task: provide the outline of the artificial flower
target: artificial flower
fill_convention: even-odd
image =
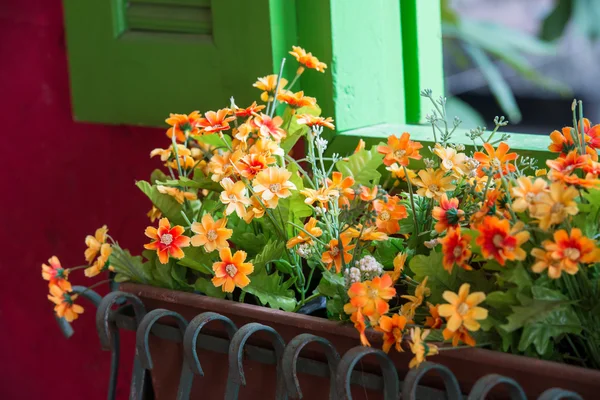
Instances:
[[[264,139],[271,139],[278,143],[286,136],[286,132],[281,127],[283,120],[280,116],[276,116],[272,118],[265,114],[260,114],[253,119],[252,123],[257,127],[260,137]]]
[[[197,195],[194,193],[183,191],[175,187],[171,187],[162,185],[157,185],[156,187],[159,192],[163,194],[166,194],[173,197],[179,204],[183,204],[185,200],[197,200]]]
[[[337,238],[331,239],[327,246],[327,250],[322,254],[321,261],[326,264],[327,269],[331,269],[332,266],[335,265],[336,273],[340,273],[342,268],[342,263],[347,264],[352,260],[352,255],[350,252],[356,245],[349,245],[352,238],[347,234],[340,234],[340,241]]]
[[[77,319],[79,315],[83,313],[84,311],[83,307],[73,303],[79,296],[71,293],[72,288],[68,281],[61,281],[54,285],[50,285],[48,299],[55,304],[54,310],[57,317],[64,318],[67,322],[71,322]]]
[[[439,200],[446,191],[454,190],[456,186],[452,183],[455,178],[452,176],[443,176],[447,173],[441,169],[436,170],[428,169],[419,171],[418,175],[420,179],[415,180],[414,184],[418,186],[417,194],[428,198],[432,198]]]
[[[425,318],[424,326],[433,329],[437,329],[441,327],[444,323],[443,319],[440,317],[438,309],[439,305],[434,305],[428,302],[427,303],[430,315]]]
[[[458,294],[448,291],[444,291],[442,297],[450,304],[442,304],[438,306],[439,315],[447,318],[447,324],[446,328],[451,332],[455,332],[462,326],[471,331],[476,331],[480,329],[480,324],[478,321],[487,319],[488,314],[488,310],[477,306],[484,301],[486,297],[485,292],[476,292],[469,294],[470,286],[468,283],[463,283],[459,289]]]
[[[279,199],[286,198],[292,195],[291,190],[296,190],[296,187],[294,183],[290,181],[292,173],[285,168],[277,167],[270,167],[257,174],[252,183],[255,194],[261,198],[267,208],[274,208],[277,206]]]
[[[452,346],[457,347],[461,341],[467,345],[472,347],[476,345],[476,341],[470,334],[468,330],[463,326],[462,326],[454,332],[446,328],[442,332],[444,340],[452,340]]]
[[[547,270],[548,272],[548,276],[553,279],[557,279],[561,277],[563,271],[569,274],[573,275],[577,273],[579,269],[577,264],[573,265],[569,263],[564,264],[557,260],[552,256],[552,252],[537,248],[531,249],[531,255],[535,257],[535,261],[531,268],[533,272],[540,274]],[[542,245],[550,243],[552,241],[544,241]]]
[[[259,219],[263,217],[265,213],[265,209],[256,196],[251,196],[250,201],[250,205],[249,205],[243,218],[246,223],[248,224],[255,218]]]
[[[232,293],[236,286],[242,288],[247,286],[250,282],[250,280],[247,275],[251,274],[254,270],[253,264],[244,262],[247,256],[246,252],[239,250],[232,256],[230,248],[226,247],[219,251],[220,261],[213,263],[213,270],[216,275],[212,278],[212,282],[215,287],[222,287],[222,292]]]
[[[231,114],[231,109],[226,108],[215,111],[209,111],[205,113],[205,117],[198,120],[198,125],[202,131],[208,133],[219,132],[230,129],[229,122],[235,120],[234,116],[227,116]]]
[[[268,167],[269,161],[276,161],[273,159],[270,160],[262,154],[247,154],[238,160],[236,164],[236,168],[239,174],[243,177],[247,179],[252,180],[260,171],[264,170]]]
[[[579,194],[577,190],[571,186],[566,186],[560,182],[555,182],[550,185],[550,189],[548,193],[542,193],[531,208],[531,215],[538,220],[540,229],[547,230],[552,225],[560,223],[569,215],[576,215],[579,211],[575,199]]]
[[[306,67],[310,69],[315,69],[316,71],[324,73],[327,66],[325,63],[319,61],[317,57],[313,56],[310,52],[308,53],[302,48],[298,46],[292,46],[293,50],[288,53],[293,55],[299,63]],[[297,74],[301,74],[303,71],[302,67],[298,69]]]
[[[568,272],[574,268],[580,263],[584,264],[588,264],[600,262],[600,251],[593,240],[584,236],[579,228],[572,228],[570,233],[563,229],[555,231],[553,235],[554,242],[549,240],[542,243],[546,251],[551,252],[552,257],[556,260],[560,262],[562,269]]]
[[[399,139],[394,135],[390,135],[388,138],[387,145],[378,145],[377,150],[380,154],[384,154],[383,162],[386,166],[390,166],[395,163],[397,163],[403,166],[407,167],[409,163],[409,159],[419,160],[423,157],[418,153],[422,146],[419,142],[414,142],[410,140],[410,133],[404,132]]]
[[[150,220],[153,224],[156,219],[160,219],[162,216],[162,212],[154,205],[153,205],[150,211],[146,214]]]
[[[316,126],[324,127],[328,128],[332,130],[335,129],[333,118],[329,117],[325,118],[320,116],[316,116],[309,114],[300,114],[296,116],[298,124],[308,126],[312,128]]]
[[[273,74],[257,79],[259,80],[252,85],[262,91],[261,96],[260,95],[261,100],[265,102],[273,100],[273,95],[277,89],[277,85],[278,75]],[[286,86],[288,82],[283,76],[280,80],[280,89]]]
[[[398,352],[403,352],[401,345],[404,330],[407,323],[407,320],[405,316],[395,314],[391,317],[383,315],[379,320],[379,324],[374,329],[383,333],[383,344],[382,349],[387,354],[393,345]]]
[[[94,263],[89,267],[84,270],[85,277],[92,277],[96,276],[107,269],[111,270],[115,269],[108,265],[108,259],[112,252],[112,248],[109,243],[105,243],[101,245],[100,254]]]
[[[208,168],[211,174],[211,179],[216,182],[219,182],[225,178],[233,175],[236,171],[234,167],[243,156],[243,152],[237,150],[233,152],[228,151],[221,153],[217,153],[212,156],[208,164]]]
[[[526,256],[526,252],[520,246],[529,240],[530,234],[524,230],[524,224],[520,221],[515,224],[511,229],[509,220],[503,219],[502,220],[495,216],[486,216],[483,221],[478,227],[479,235],[476,240],[477,245],[481,246],[481,253],[485,259],[489,259],[493,258],[504,267],[506,260],[524,260]]]
[[[393,234],[400,231],[399,220],[407,218],[408,214],[405,205],[399,204],[400,198],[393,196],[386,195],[385,199],[380,199],[373,201],[373,209],[377,212],[376,225],[378,230],[387,234]]]
[[[393,163],[393,164],[385,168],[387,169],[395,179],[404,180],[406,181],[406,175],[408,175],[408,180],[413,181],[417,176],[417,174],[413,171],[409,169],[406,169],[401,166],[397,163]]]
[[[169,146],[169,147],[165,149],[157,148],[153,149],[150,154],[151,158],[158,155],[163,162],[167,161],[171,156],[174,152],[173,150],[173,146]],[[192,151],[185,146],[181,144],[176,144],[177,154],[180,156],[186,156],[184,155],[190,156]]]
[[[299,234],[295,237],[289,240],[286,245],[289,250],[299,244],[306,243],[310,245],[314,245],[314,238],[317,238],[321,236],[323,232],[322,232],[321,228],[317,227],[317,220],[311,217],[308,222],[304,225],[304,229],[299,231]]]
[[[392,279],[393,283],[397,282],[400,278],[404,269],[408,254],[406,253],[400,252],[394,257],[393,262],[394,269],[395,270],[386,272]]]
[[[290,91],[281,91],[277,96],[278,100],[286,104],[293,109],[299,109],[297,108],[307,107],[314,108],[316,104],[316,100],[314,97],[304,96],[304,92],[301,91],[294,93]]]
[[[360,309],[356,309],[356,311],[352,312],[350,318],[351,322],[353,322],[355,328],[359,333],[360,340],[362,345],[367,347],[371,346],[365,334],[366,330],[365,316],[361,313]]]
[[[163,264],[167,264],[170,256],[177,259],[182,259],[185,255],[182,248],[190,246],[190,238],[183,234],[185,230],[181,225],[172,226],[167,218],[160,218],[158,229],[151,226],[147,227],[145,231],[145,235],[153,240],[151,243],[143,245],[145,249],[152,250],[156,250],[158,255],[159,261]]]
[[[452,273],[454,265],[456,265],[466,270],[471,270],[472,268],[467,264],[472,254],[470,247],[471,236],[466,234],[462,234],[460,226],[457,227],[449,229],[446,235],[442,238],[438,239],[438,241],[442,246],[443,259],[442,263],[443,267],[448,273]]]
[[[341,172],[336,171],[332,173],[331,179],[327,178],[327,183],[329,188],[334,189],[338,192],[339,198],[338,204],[342,207],[350,205],[350,201],[354,200],[355,196],[355,192],[353,188],[355,182],[354,178],[350,176],[344,177]]]
[[[446,148],[443,147],[437,142],[434,149],[434,153],[441,159],[440,167],[446,172],[450,171],[456,176],[460,176],[464,174],[464,164],[467,158],[466,154],[457,152],[456,149],[450,147]]]
[[[339,196],[339,191],[334,189],[333,187],[321,187],[315,190],[308,188],[301,190],[300,193],[305,196],[304,202],[309,205],[312,205],[316,202],[318,202],[320,207],[325,209],[329,209],[329,201],[331,201]]]
[[[362,201],[369,202],[373,201],[376,197],[378,192],[378,186],[375,186],[371,189],[365,186],[361,186],[360,188],[360,192],[359,197]]]
[[[360,224],[355,227],[348,228],[347,233],[351,238],[356,238],[360,241],[366,242],[369,241],[383,241],[388,239],[387,233],[378,231],[377,226],[364,226]]]
[[[512,194],[514,198],[512,205],[512,209],[516,212],[523,212],[531,207],[540,197],[542,193],[546,193],[548,190],[548,184],[543,178],[537,178],[533,183],[529,177],[522,176],[516,180],[517,185],[512,188]]]
[[[233,233],[233,229],[227,229],[227,220],[225,217],[215,221],[210,214],[206,214],[202,217],[201,222],[194,222],[191,227],[192,232],[197,233],[191,239],[191,245],[197,247],[204,246],[205,251],[209,253],[215,250],[220,250],[223,248],[229,247],[228,239],[230,239]]]
[[[265,108],[267,106],[261,105],[257,105],[256,101],[254,101],[249,107],[245,108],[240,108],[236,106],[234,108],[234,113],[236,117],[240,118],[244,118],[249,117],[256,114]]]
[[[600,181],[593,175],[581,178],[576,174],[576,170],[588,170],[592,169],[597,170],[597,168],[594,168],[596,162],[592,161],[589,155],[580,156],[575,149],[564,157],[560,157],[555,160],[547,160],[546,162],[550,170],[549,176],[552,181],[561,181],[566,184],[580,187],[589,188],[600,185]]]
[[[431,290],[427,287],[427,283],[428,277],[425,277],[419,285],[415,289],[414,295],[403,295],[399,297],[403,298],[409,301],[401,306],[401,313],[406,316],[408,320],[413,321],[417,308],[423,304],[424,298],[431,294]]]
[[[414,368],[419,366],[422,362],[426,361],[426,357],[433,355],[438,354],[439,350],[436,345],[426,343],[425,341],[431,330],[423,330],[422,332],[420,327],[411,328],[410,335],[410,347],[411,351],[414,355],[409,364],[409,368]]]
[[[455,198],[449,199],[445,193],[440,197],[439,206],[434,207],[431,214],[433,219],[437,221],[434,228],[439,234],[452,227],[457,227],[464,219],[464,211],[459,209],[459,199]]]
[[[377,321],[383,315],[389,311],[389,306],[388,302],[396,295],[396,291],[393,287],[393,283],[389,275],[385,275],[361,282],[356,282],[351,285],[348,291],[348,295],[351,302],[344,307],[345,311],[352,308],[359,309],[366,317],[373,317],[372,321]]]
[[[251,154],[263,154],[268,158],[274,155],[277,155],[283,157],[284,155],[283,149],[274,141],[267,138],[260,138],[250,147],[249,152]]]
[[[238,140],[245,146],[248,142],[252,134],[256,129],[250,120],[249,122],[243,123],[233,130],[232,135],[234,139]]]
[[[583,123],[584,133],[586,136],[586,141],[589,146],[593,149],[600,149],[600,123],[592,126],[590,120],[586,118],[583,118]],[[578,127],[580,127],[581,121],[578,123]]]
[[[572,135],[574,130],[572,127],[563,127],[560,132],[555,130],[549,135],[552,142],[548,147],[549,152],[560,153],[559,157],[564,157],[570,152],[574,150],[577,151],[578,147],[575,143]],[[586,152],[594,161],[598,160],[598,156],[595,148],[589,147],[586,146]],[[581,142],[581,133],[577,131],[578,142]],[[586,143],[591,138],[584,133]]]
[[[518,156],[517,153],[508,153],[510,148],[507,143],[501,142],[496,150],[490,143],[484,143],[483,146],[487,153],[479,152],[475,152],[473,156],[479,163],[477,171],[479,176],[487,175],[484,171],[484,169],[494,173],[494,177],[498,178],[502,176],[515,171],[516,167],[509,162],[516,160]]]
[[[85,259],[90,265],[96,257],[100,249],[102,244],[106,242],[107,238],[107,233],[108,229],[106,225],[104,225],[96,230],[94,236],[90,235],[86,236],[85,241],[87,248],[84,253]]]
[[[180,156],[168,163],[168,166],[176,171],[179,167],[180,168],[187,171],[193,169],[196,165],[196,160],[190,155],[182,155],[184,156]]]
[[[200,130],[198,126],[198,122],[201,117],[199,111],[194,111],[188,115],[182,114],[170,114],[169,118],[164,121],[171,126],[166,133],[170,140],[175,133],[176,141],[181,143],[185,142],[187,137],[190,135],[196,135],[200,133]]]
[[[57,285],[63,281],[68,281],[69,270],[62,267],[58,257],[52,256],[48,261],[48,265],[42,263],[42,276],[44,280],[49,281],[49,285]]]
[[[243,218],[246,212],[246,206],[250,204],[250,200],[247,196],[247,190],[243,181],[238,181],[234,183],[230,178],[224,178],[220,183],[224,190],[220,193],[220,201],[227,206],[225,210],[225,215],[230,215],[235,211],[239,218]]]

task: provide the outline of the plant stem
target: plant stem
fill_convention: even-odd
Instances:
[[[406,180],[408,184],[409,193],[412,210],[414,227],[415,227],[415,233],[418,237],[419,233],[419,229],[417,221],[416,210],[414,199],[413,191],[411,182],[405,166],[403,166],[403,168]]]

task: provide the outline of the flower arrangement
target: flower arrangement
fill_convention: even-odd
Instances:
[[[422,93],[435,107],[428,119],[436,141],[432,148],[411,139],[409,132],[391,136],[369,149],[361,139],[352,154],[340,155],[329,149],[326,130],[334,130],[334,120],[322,117],[316,99],[292,90],[299,77],[309,68],[323,73],[327,66],[305,50],[295,46],[291,53],[300,65],[290,83],[280,73],[259,78],[255,85],[262,101],[240,109],[232,97],[230,107],[204,113],[172,114],[167,118],[169,146],[150,152],[164,167],[153,172],[149,181],[136,182],[152,203],[145,235],[150,239],[140,257],[132,255],[107,234],[106,225],[85,239],[87,266],[65,269],[55,256],[42,266],[42,277],[49,281],[50,295],[57,316],[71,322],[84,312],[70,286],[70,273],[81,267],[89,278],[109,269],[116,282],[133,281],[300,313],[310,304],[324,302],[327,318],[354,323],[363,345],[371,346],[364,331],[370,327],[382,334],[384,351],[413,351],[412,368],[437,352],[462,346],[487,346],[495,349],[600,368],[600,250],[597,245],[600,219],[599,163],[600,127],[583,118],[581,104],[573,104],[573,125],[551,133],[548,150],[556,156],[539,169],[537,160],[512,153],[499,129],[508,122],[496,117],[494,131],[472,130],[467,134],[472,142],[470,148],[452,142],[460,121],[447,122],[444,98],[434,99],[430,90]]]

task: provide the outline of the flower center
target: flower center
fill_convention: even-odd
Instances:
[[[214,230],[209,230],[207,233],[207,237],[209,241],[213,241],[217,239],[218,235],[216,231]]]
[[[525,200],[529,203],[533,202],[535,198],[536,194],[532,192],[528,192],[525,196]]]
[[[469,307],[466,303],[462,302],[456,308],[459,315],[463,316],[469,311]]]
[[[447,159],[442,162],[442,163],[446,169],[450,169],[453,168],[454,165],[452,160],[448,159]]]
[[[428,190],[431,192],[437,192],[439,190],[439,186],[435,184],[432,184],[428,186]]]
[[[227,264],[229,265],[226,265],[225,269],[227,273],[230,277],[234,277],[237,274],[238,270],[236,266],[232,264]]]
[[[462,246],[456,246],[453,251],[453,255],[455,259],[459,258],[461,255],[463,251],[463,250]]]
[[[388,221],[390,219],[390,215],[388,211],[383,211],[380,215],[380,219],[384,221]]]
[[[564,208],[564,205],[561,203],[557,203],[553,204],[550,211],[555,214],[562,213]]]
[[[163,234],[160,238],[160,242],[165,245],[170,245],[173,241],[173,236],[174,235],[166,233],[168,234]]]
[[[234,201],[238,200],[237,199],[237,196],[236,198],[235,194],[231,194],[228,196],[229,200]]]
[[[493,237],[492,241],[495,247],[503,247],[504,238],[505,237],[499,234],[495,234]]]
[[[377,289],[373,288],[369,288],[368,291],[368,297],[371,298],[377,298],[379,297],[379,293],[378,293]]]
[[[405,156],[406,155],[406,151],[404,150],[397,150],[394,152],[394,156],[397,158],[401,158]]]
[[[331,255],[334,257],[338,256],[339,252],[339,248],[336,246],[334,247],[330,250]]]
[[[579,250],[575,248],[566,248],[564,251],[564,256],[572,260],[578,260],[581,254]]]
[[[271,192],[276,193],[280,191],[281,189],[281,184],[279,183],[275,183],[270,185],[269,184],[269,188]]]
[[[499,159],[495,158],[492,160],[491,161],[491,166],[495,168],[500,168],[502,164],[501,163]]]

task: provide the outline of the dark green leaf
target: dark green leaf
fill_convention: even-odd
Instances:
[[[388,240],[377,243],[377,247],[373,255],[377,261],[383,265],[387,269],[393,269],[393,261],[396,256],[401,252],[405,251],[404,240],[401,238],[390,237]]]
[[[560,0],[555,3],[555,8],[546,17],[543,22],[540,33],[540,38],[547,41],[553,41],[559,39],[563,34],[565,28],[572,15],[573,0]]]
[[[109,263],[115,270],[115,272],[123,278],[126,277],[136,282],[148,284],[152,284],[153,282],[151,271],[151,263],[143,263],[141,256],[132,256],[128,250],[122,249],[116,242],[112,247],[112,252],[109,258]]]
[[[164,181],[168,179],[167,175],[162,171],[160,169],[156,169],[152,172],[150,181],[152,184],[156,184],[157,181]]]
[[[254,266],[254,271],[251,277],[262,272],[265,268],[266,264],[275,260],[279,259],[284,251],[285,246],[282,242],[274,240],[268,242],[258,254],[251,261]]]
[[[197,281],[193,284],[194,289],[208,296],[218,298],[225,298],[226,294],[220,287],[218,288],[213,285],[211,281],[205,278],[201,277],[196,280]]]
[[[181,214],[182,206],[172,197],[166,194],[163,194],[159,192],[155,185],[151,185],[145,181],[137,181],[136,185],[152,202],[171,223],[177,225],[185,225],[186,223]]]
[[[327,300],[326,306],[327,314],[329,319],[338,320],[339,322],[341,316],[345,316],[343,309],[344,305],[344,301],[342,299],[339,295],[336,295],[332,298]]]
[[[316,290],[321,294],[329,298],[333,298],[336,295],[343,299],[346,295],[345,282],[343,277],[339,275],[331,273],[327,271],[323,271],[322,277]]]
[[[253,258],[257,254],[261,252],[268,243],[267,239],[263,233],[257,235],[252,231],[251,226],[240,221],[237,225],[234,224],[229,226],[234,226],[231,242],[235,244],[237,248],[242,249],[247,252],[249,258]],[[244,231],[247,227],[248,231]]]
[[[447,290],[457,292],[462,282],[457,277],[459,268],[454,268],[451,274],[443,269],[442,260],[442,254],[432,251],[429,256],[421,255],[417,255],[412,258],[409,263],[410,270],[414,273],[414,279],[420,282],[426,277],[428,277],[427,285],[431,290],[431,295],[428,300],[433,304],[437,304],[442,302],[442,293]]]
[[[200,272],[211,275],[213,274],[212,267],[213,261],[215,256],[212,256],[206,253],[203,248],[190,246],[184,249],[185,257],[177,262],[180,266],[187,267]]]
[[[267,274],[266,269],[262,268],[258,273],[254,273],[249,277],[251,281],[249,285],[243,288],[242,290],[255,296],[264,304],[268,304],[272,308],[281,309],[285,311],[294,311],[297,304],[293,290],[288,289],[295,282],[295,277],[283,283],[279,272],[275,272],[270,275]]]
[[[350,176],[354,178],[357,184],[367,185],[378,184],[381,174],[377,171],[383,159],[383,155],[378,152],[376,146],[374,146],[369,150],[364,149],[352,155],[346,159],[338,161],[336,165],[337,170],[341,172],[345,176]]]

